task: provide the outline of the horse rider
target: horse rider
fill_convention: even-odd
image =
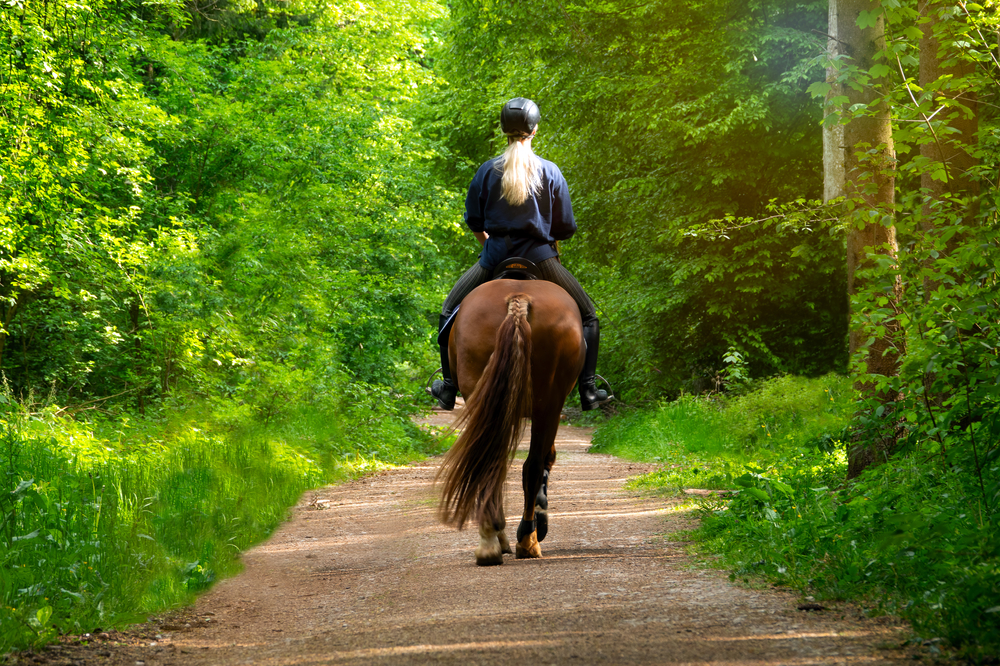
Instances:
[[[439,322],[439,334],[463,299],[475,288],[491,279],[495,267],[507,258],[522,257],[536,264],[543,279],[557,284],[568,292],[580,309],[587,348],[585,362],[578,382],[582,410],[591,410],[609,399],[606,391],[597,389],[595,379],[599,342],[599,324],[594,305],[575,278],[559,261],[556,241],[569,239],[577,231],[566,182],[557,165],[535,155],[530,146],[540,120],[540,112],[534,101],[519,97],[506,102],[500,113],[501,128],[508,141],[505,153],[482,164],[470,184],[466,200],[465,222],[483,247],[478,262],[459,279],[445,300]],[[431,392],[443,409],[453,410],[458,389],[449,368],[448,335],[439,335],[443,379],[433,381]]]

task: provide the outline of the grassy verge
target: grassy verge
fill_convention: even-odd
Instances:
[[[654,410],[627,413],[600,426],[594,437],[594,450],[636,460],[662,463],[662,469],[632,482],[635,487],[676,491],[685,488],[726,489],[737,487],[734,481],[748,472],[759,473],[794,466],[807,466],[825,470],[847,460],[834,451],[833,441],[847,424],[851,390],[849,381],[834,374],[817,379],[784,377],[764,382],[756,391],[736,398],[683,396],[676,401],[660,403]]]
[[[86,422],[64,418],[54,406],[35,413],[0,395],[0,583],[0,656],[10,649],[43,645],[60,633],[80,633],[144,618],[147,614],[184,603],[219,579],[239,571],[238,553],[270,534],[304,490],[433,453],[441,445],[410,424],[403,411],[385,407],[328,414],[314,409],[292,414],[268,427],[240,425],[254,422],[240,413],[240,405],[215,405],[168,418],[131,419],[122,417]]]
[[[855,600],[876,612],[895,613],[909,620],[920,637],[956,646],[965,656],[985,659],[1000,652],[1000,540],[981,489],[986,486],[960,453],[929,457],[905,448],[888,463],[870,470],[853,483],[846,483],[845,447],[838,435],[848,423],[851,393],[847,380],[830,376],[814,380],[786,377],[768,381],[746,395],[731,399],[686,397],[651,410],[621,416],[600,427],[595,436],[595,449],[637,460],[662,462],[662,469],[633,481],[633,486],[669,492],[692,487],[730,490],[722,496],[698,499],[701,524],[693,535],[701,548],[718,555],[734,580],[761,577],[823,600]],[[989,473],[998,476],[996,462]]]

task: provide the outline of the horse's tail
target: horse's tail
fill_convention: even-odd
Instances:
[[[492,515],[502,511],[502,492],[508,469],[522,434],[524,419],[530,415],[532,405],[531,382],[531,328],[526,318],[532,298],[523,292],[506,297],[508,312],[496,334],[495,348],[472,396],[467,399],[465,411],[457,425],[465,425],[458,439],[446,456],[438,475],[445,477],[438,514],[443,522],[461,528],[468,519],[473,518],[478,522],[488,507]]]

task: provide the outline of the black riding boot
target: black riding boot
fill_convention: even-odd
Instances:
[[[595,380],[599,341],[599,323],[597,318],[593,317],[583,323],[583,336],[587,346],[584,366],[578,381],[582,410],[587,411],[594,409],[600,404],[608,400],[608,395],[606,391],[596,388]]]
[[[439,337],[443,339],[439,343],[443,380],[435,380],[431,387],[431,393],[438,401],[439,406],[445,410],[453,410],[458,389],[452,378],[449,365],[448,336],[441,336],[440,333],[449,317],[440,314],[439,324]]]

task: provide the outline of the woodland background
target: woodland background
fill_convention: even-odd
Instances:
[[[436,451],[447,444],[410,426],[409,415],[430,406],[422,388],[437,365],[433,336],[442,298],[479,249],[461,219],[465,189],[477,166],[499,150],[498,109],[511,96],[531,97],[543,111],[535,152],[558,163],[569,182],[580,229],[561,255],[597,304],[604,334],[599,372],[612,380],[619,401],[597,432],[600,448],[669,465],[640,483],[663,491],[693,485],[738,491],[701,505],[700,547],[721,553],[734,578],[764,576],[821,598],[850,598],[911,620],[919,639],[981,659],[1000,645],[1000,368],[998,364],[997,193],[1000,10],[995,3],[837,0],[498,2],[492,0],[329,2],[314,0],[0,0],[0,418],[0,652],[120,623],[183,601],[239,567],[233,555],[267,534],[304,489]]]

